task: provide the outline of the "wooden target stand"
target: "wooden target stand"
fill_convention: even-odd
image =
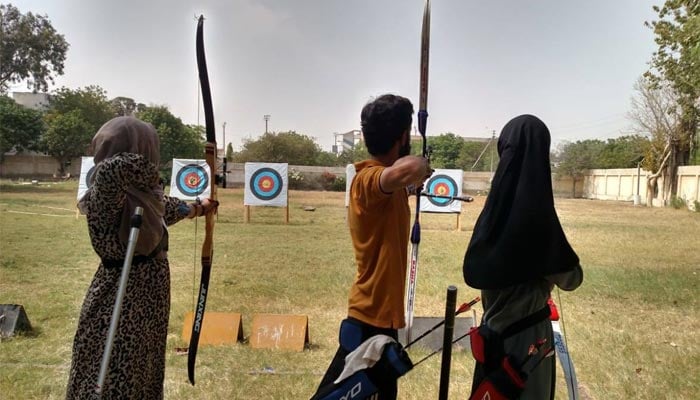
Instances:
[[[244,208],[244,223],[249,223],[251,218],[251,207],[253,207],[249,205],[245,205]],[[289,224],[289,210],[288,201],[287,204],[284,208],[284,222],[285,224]]]
[[[203,324],[200,335],[199,344],[206,345],[214,345],[233,344],[244,341],[244,337],[242,325],[242,315],[238,313],[204,312]],[[193,320],[193,312],[191,311],[185,314],[182,333],[182,337],[185,342],[189,343],[191,336]]]
[[[252,333],[250,337],[250,346],[255,349],[262,349],[303,351],[309,344],[308,315],[276,314],[253,314]],[[245,341],[242,325],[242,315],[238,313],[205,312],[199,343],[203,345],[216,345],[233,344]],[[182,333],[182,337],[185,342],[189,343],[191,335],[191,329],[193,321],[193,312],[188,312],[185,316]]]
[[[309,343],[308,321],[308,317],[304,315],[270,314],[254,314],[253,318],[250,342],[252,348],[263,349],[303,351]]]
[[[451,215],[449,214],[456,215],[456,219],[455,232],[460,232],[462,227],[462,221],[461,217],[462,215],[461,211],[459,212],[445,212],[425,211],[421,211],[421,213],[430,214],[441,214],[446,215],[444,214]]]

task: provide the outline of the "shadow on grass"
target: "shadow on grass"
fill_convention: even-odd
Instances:
[[[31,331],[16,331],[11,335],[6,337],[4,336],[1,337],[0,341],[5,342],[11,340],[31,339],[35,339],[43,335],[43,330],[41,327],[33,326]]]

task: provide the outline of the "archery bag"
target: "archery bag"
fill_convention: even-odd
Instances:
[[[311,399],[315,400],[349,400],[378,399],[379,386],[380,380],[396,380],[412,369],[413,364],[403,347],[397,342],[393,341],[384,345],[380,358],[372,367],[360,370],[339,382],[330,384],[320,389]],[[346,320],[341,325],[340,344],[349,354],[363,343],[363,327]]]
[[[472,354],[476,361],[482,368],[484,375],[481,381],[475,383],[469,400],[505,400],[518,398],[525,388],[528,374],[516,367],[514,359],[504,351],[504,341],[510,337],[550,317],[549,304],[542,309],[510,325],[500,333],[493,331],[484,324],[478,327],[473,328],[469,331]]]

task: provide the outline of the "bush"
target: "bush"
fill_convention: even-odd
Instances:
[[[334,184],[336,180],[336,175],[327,171],[325,171],[320,175],[320,179],[321,187],[325,190],[333,190],[331,189]]]
[[[333,173],[326,171],[319,173],[311,173],[303,174],[295,169],[291,169],[289,173],[289,189],[294,190],[317,191],[345,191],[345,177],[338,177]]]
[[[686,207],[687,207],[686,201],[682,198],[677,196],[675,196],[671,198],[670,202],[670,206],[674,208],[675,209],[680,209]]]
[[[292,168],[288,175],[289,181],[289,188],[293,190],[300,190],[304,189],[304,182],[305,176],[300,172],[293,168]]]
[[[700,201],[696,200],[695,200],[693,204],[694,204],[694,211],[700,213]]]
[[[340,192],[344,192],[346,189],[346,178],[344,177],[336,177],[336,178],[333,184],[330,189],[330,190]]]

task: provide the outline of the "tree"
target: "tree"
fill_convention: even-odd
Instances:
[[[321,166],[334,166],[345,165],[339,163],[339,157],[335,153],[326,151],[319,151],[316,157],[316,162],[315,160],[314,165]]]
[[[227,148],[226,146],[225,156],[227,161],[232,161],[233,159],[234,150],[233,149],[232,143],[228,143]]]
[[[58,160],[58,172],[59,176],[64,176],[66,163],[74,158],[87,154],[88,148],[95,133],[83,115],[82,110],[77,109],[64,113],[53,114],[47,117],[48,124],[48,128],[46,132],[42,137],[42,146],[46,152]]]
[[[249,139],[244,141],[242,150],[238,153],[234,153],[233,158],[235,162],[248,162],[248,161],[289,163],[295,165],[314,165],[316,162],[321,149],[311,137],[291,131],[277,133],[271,132],[263,134],[259,139],[255,140]]]
[[[26,149],[35,149],[40,138],[46,128],[44,123],[42,114],[38,111],[33,110],[22,106],[18,104],[11,98],[4,96],[0,96],[0,162],[3,162],[3,154],[13,149],[20,151]]]
[[[342,153],[338,157],[338,165],[344,166],[345,165],[365,160],[371,158],[365,144],[361,141],[356,144],[350,149],[344,149]]]
[[[63,36],[55,31],[46,15],[35,15],[30,12],[23,14],[11,4],[4,5],[0,3],[0,94],[6,93],[10,84],[27,80],[27,87],[35,91],[47,91],[49,82],[54,83],[54,75],[62,75],[68,44]]]
[[[696,139],[700,114],[700,67],[700,0],[667,0],[662,7],[654,6],[654,11],[658,13],[659,20],[645,23],[648,28],[653,29],[658,49],[653,55],[651,63],[652,68],[644,75],[652,89],[664,90],[669,85],[674,91],[676,107],[680,116],[678,124],[665,138],[664,153],[658,156],[665,161],[665,170],[661,172],[669,184],[669,193],[665,193],[664,200],[677,195],[677,172],[678,166],[686,164],[697,154]]]
[[[552,158],[555,164],[555,171],[557,175],[571,177],[573,181],[572,190],[572,197],[575,197],[575,191],[576,183],[583,178],[585,170],[592,169],[597,167],[599,158],[605,147],[605,142],[596,139],[592,139],[574,142],[565,142],[560,145]]]
[[[499,158],[496,149],[496,141],[481,142],[473,141],[467,141],[462,145],[457,162],[457,167],[464,170],[475,171],[493,171],[498,163]]]
[[[116,97],[110,100],[109,101],[112,112],[115,116],[132,116],[136,113],[142,110],[146,107],[143,103],[136,103],[134,99],[120,96],[121,97]]]
[[[107,98],[106,91],[99,86],[95,85],[91,85],[83,88],[71,89],[64,87],[59,88],[53,92],[50,98],[49,108],[47,115],[65,114],[77,110],[81,111],[81,116],[86,122],[93,134],[106,122],[116,116]]]
[[[683,112],[682,107],[678,104],[676,92],[669,83],[652,83],[649,78],[641,77],[635,85],[636,95],[632,100],[631,109],[629,115],[638,133],[648,136],[650,140],[650,144],[646,150],[642,164],[645,169],[652,172],[647,178],[647,205],[652,207],[652,201],[658,190],[658,180],[660,176],[665,176],[662,198],[666,204],[674,194],[672,189],[674,186],[671,181],[675,175],[670,169],[675,168],[669,163],[674,152],[672,148],[680,143],[684,134],[682,127]]]
[[[630,168],[637,167],[637,163],[639,163],[647,152],[651,143],[649,139],[641,135],[630,135],[616,138],[608,139],[604,146],[595,163],[595,168],[611,169],[612,168]]]
[[[65,163],[73,158],[87,154],[93,136],[102,125],[114,116],[112,112],[104,90],[98,86],[88,86],[74,90],[64,87],[57,89],[50,98],[49,107],[45,115],[45,120],[48,128],[41,140],[40,148],[57,159],[59,163],[58,171],[63,177]]]
[[[204,146],[205,140],[204,127],[197,125],[186,125],[177,117],[172,114],[166,106],[145,106],[137,113],[137,117],[142,120],[152,124],[158,133],[160,141],[160,151],[161,163],[166,163],[170,161],[174,158],[193,158],[200,159],[204,157]]]
[[[428,143],[432,150],[430,158],[432,168],[443,168],[450,169],[461,168],[458,164],[460,153],[465,143],[464,139],[452,133],[447,132],[438,136],[430,137]]]

